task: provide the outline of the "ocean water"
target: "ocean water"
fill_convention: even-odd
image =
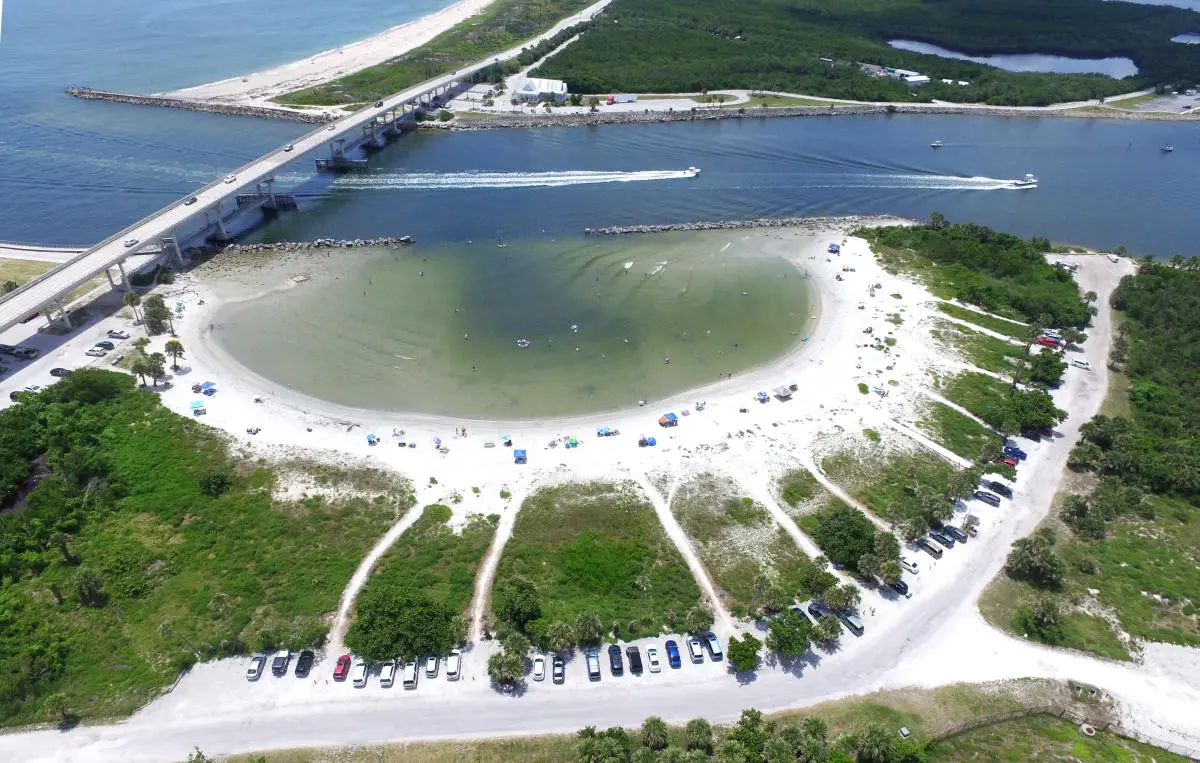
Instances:
[[[275,383],[346,405],[477,418],[517,419],[626,408],[769,361],[803,339],[810,327],[808,282],[792,262],[812,238],[774,232],[712,231],[623,237],[499,239],[394,249],[336,251],[310,280],[295,288],[225,308],[214,319],[215,338],[238,360]],[[762,253],[763,236],[769,236],[782,255]],[[285,275],[304,271],[302,263],[284,266]]]

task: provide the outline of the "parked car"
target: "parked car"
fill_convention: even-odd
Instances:
[[[609,645],[608,653],[611,673],[615,676],[623,675],[624,670],[620,647],[615,644]]]
[[[797,606],[792,606],[788,608],[792,613],[796,614],[802,621],[808,622],[811,620],[801,607]]]
[[[563,658],[559,655],[554,655],[552,662],[552,681],[557,684],[563,683],[565,679],[565,664]]]
[[[545,661],[545,657],[541,655],[537,655],[533,660],[532,669],[532,679],[539,682],[544,680],[546,666]]]
[[[1059,343],[1049,337],[1039,336],[1035,341],[1040,345],[1053,349],[1058,349]]]
[[[69,376],[74,372],[69,369],[63,368],[52,368],[49,372],[51,376],[58,378],[64,378]]]
[[[968,535],[960,529],[948,524],[941,527],[941,532],[949,536],[959,543],[964,543],[968,540]]]
[[[909,596],[909,587],[902,579],[896,582],[888,585],[898,593],[907,597]]]
[[[1011,488],[1003,483],[996,481],[986,481],[982,484],[992,492],[1009,499],[1013,498],[1013,492]]]
[[[108,351],[98,347],[93,347],[88,349],[85,353],[87,356],[94,357],[102,357],[106,355]]]
[[[699,639],[693,636],[687,637],[687,645],[691,661],[695,663],[703,663],[703,649]]]
[[[409,690],[413,690],[417,688],[419,673],[417,662],[415,660],[404,663],[402,675],[402,684],[404,689]]]
[[[349,673],[351,665],[351,656],[348,654],[344,654],[338,658],[333,674],[334,681],[344,681],[347,677]]]
[[[1073,359],[1071,362],[1072,366],[1085,370],[1091,370],[1090,362],[1085,360]]]
[[[285,675],[289,667],[292,655],[291,651],[286,649],[276,652],[272,660],[271,670],[274,675],[279,676]]]
[[[364,660],[360,658],[356,658],[350,670],[349,674],[353,685],[358,688],[365,687],[368,677],[368,669]]]
[[[974,491],[973,497],[994,507],[999,507],[1000,503],[1000,498],[994,494],[986,491]]]
[[[389,688],[393,686],[398,662],[394,659],[388,659],[381,664],[380,671],[380,677],[379,682],[381,687],[385,688]]]
[[[808,605],[808,611],[814,621],[818,621],[830,615],[831,614],[826,606],[822,602],[814,601]]]
[[[631,645],[626,648],[626,656],[629,662],[630,672],[635,675],[641,675],[643,671],[643,665],[640,653],[637,646]]]
[[[301,678],[307,677],[315,660],[315,654],[312,650],[306,649],[300,652],[297,661],[294,673],[295,676]]]
[[[648,647],[646,651],[646,660],[648,668],[651,673],[657,673],[661,671],[661,664],[657,648],[653,647]]]
[[[900,558],[900,564],[904,570],[912,574],[918,574],[919,572],[918,564],[902,556]]]
[[[865,632],[865,627],[861,620],[857,615],[850,612],[839,612],[838,617],[847,628],[857,636],[861,636]]]
[[[129,339],[131,335],[123,330],[119,330],[113,329],[106,332],[107,338],[120,340]]]
[[[1004,465],[1011,467],[1017,467],[1017,461],[1010,457],[1006,456],[1002,456],[995,459],[993,463]]]
[[[440,660],[437,655],[431,655],[426,658],[425,665],[425,673],[428,678],[435,678],[438,673]]]
[[[264,670],[267,660],[267,656],[263,653],[257,653],[252,656],[246,672],[246,679],[249,681],[257,681],[261,676]]]
[[[1056,438],[1057,434],[1052,428],[1047,427],[1043,427],[1037,429],[1038,434],[1045,438],[1050,439]]]
[[[916,545],[930,555],[937,559],[942,558],[944,552],[926,538],[920,538],[915,541]]]
[[[115,349],[115,346],[113,342],[105,340],[95,342],[94,347],[98,347],[106,350],[111,351]]]
[[[670,667],[677,669],[681,667],[681,661],[680,652],[677,643],[673,640],[669,640],[665,642],[664,647]]]
[[[1036,442],[1041,442],[1041,435],[1035,430],[1027,430],[1022,432],[1022,437],[1031,441]]]
[[[586,656],[586,660],[589,679],[595,681],[599,681],[601,677],[599,657],[596,649],[592,648],[587,651]]]
[[[1005,446],[1003,450],[1004,454],[1018,461],[1022,461],[1026,460],[1028,456],[1026,452],[1015,446]]]
[[[955,541],[949,536],[937,530],[931,530],[928,535],[947,549],[954,547]]]
[[[21,391],[17,390],[13,390],[9,395],[10,401],[15,402],[19,402]]]
[[[454,649],[449,654],[446,661],[446,680],[455,681],[459,680],[461,672],[461,666],[462,654],[460,649]]]
[[[705,634],[705,644],[708,650],[710,658],[714,661],[719,661],[723,659],[723,653],[716,635],[710,631]]]

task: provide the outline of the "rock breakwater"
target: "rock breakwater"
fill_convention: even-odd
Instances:
[[[323,249],[373,247],[400,246],[407,246],[413,244],[413,239],[408,235],[398,237],[383,237],[364,239],[339,240],[324,238],[318,238],[311,241],[299,242],[281,242],[238,244],[231,244],[224,247],[221,251],[237,253],[272,252],[288,252]]]
[[[866,215],[862,216],[761,218],[738,220],[703,221],[678,223],[587,228],[583,232],[588,235],[619,235],[668,232],[747,229],[754,228],[796,228],[815,231],[843,229],[867,226],[890,225],[921,225],[925,222],[902,217],[882,215]]]
[[[160,96],[97,90],[87,88],[73,87],[65,89],[67,93],[75,97],[87,100],[96,100],[135,105],[152,106],[181,109],[201,112],[260,118],[280,119],[321,125],[336,118],[323,113],[311,113],[295,110],[189,100]]]

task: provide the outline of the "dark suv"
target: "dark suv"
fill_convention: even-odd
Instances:
[[[643,671],[643,666],[642,661],[638,647],[630,645],[626,649],[626,655],[628,659],[630,672],[635,675],[641,675]]]
[[[973,497],[994,507],[999,507],[1000,503],[999,497],[992,493],[985,491],[975,491]]]
[[[992,492],[1009,499],[1013,498],[1013,491],[1009,486],[997,481],[989,481],[984,483],[984,487],[988,488]]]
[[[315,659],[315,655],[313,651],[307,649],[300,652],[297,661],[294,673],[296,677],[304,678],[308,676]]]
[[[615,676],[623,674],[624,670],[620,647],[614,643],[608,649],[611,673]]]

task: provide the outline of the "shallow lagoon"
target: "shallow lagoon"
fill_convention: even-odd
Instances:
[[[1015,72],[1076,73],[1096,73],[1119,79],[1135,75],[1138,70],[1132,59],[1118,57],[1095,59],[1080,59],[1054,55],[1036,54],[1001,54],[986,56],[971,56],[927,43],[907,40],[892,40],[888,44],[895,49],[988,65]]]

